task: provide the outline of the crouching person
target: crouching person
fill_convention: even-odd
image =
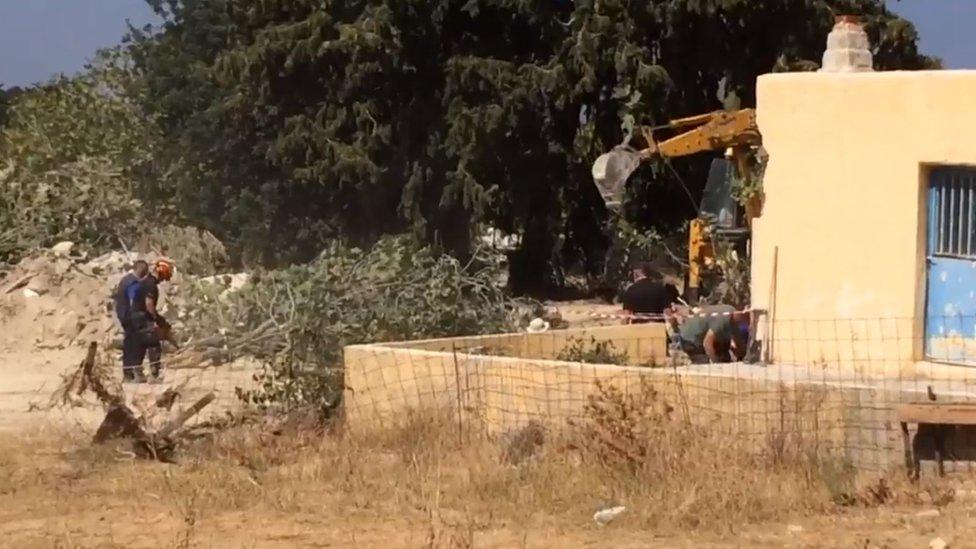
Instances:
[[[682,311],[673,311],[670,316],[670,320],[676,342],[694,363],[710,362],[715,363],[726,363],[732,361],[741,361],[746,354],[749,340],[749,331],[751,322],[749,313],[737,311],[734,307],[727,305],[704,306],[698,313],[689,313]]]

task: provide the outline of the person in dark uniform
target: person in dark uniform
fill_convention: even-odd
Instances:
[[[633,282],[624,292],[622,298],[622,306],[628,316],[653,315],[662,315],[674,303],[678,301],[679,293],[674,285],[664,283],[658,273],[647,263],[636,265],[632,270]],[[629,323],[640,323],[649,322],[649,319],[631,319]]]
[[[154,266],[153,273],[141,280],[132,302],[131,313],[132,323],[138,334],[138,344],[133,354],[132,361],[136,365],[135,369],[136,381],[143,382],[142,364],[147,355],[149,357],[151,381],[162,381],[162,367],[161,362],[162,350],[159,329],[168,329],[169,324],[157,310],[159,295],[158,283],[170,280],[172,276],[173,266],[171,262],[164,260],[158,260]]]
[[[123,329],[123,351],[122,355],[123,381],[131,381],[135,380],[133,359],[138,347],[138,334],[130,319],[131,306],[140,282],[148,275],[149,267],[147,262],[143,260],[138,260],[133,263],[132,270],[123,277],[117,286],[113,294],[113,298],[117,317]]]
[[[730,305],[713,305],[700,308],[700,312],[691,314],[680,321],[677,333],[682,350],[695,362],[700,362],[703,357],[711,362],[724,363],[733,360],[742,360],[746,352],[749,338],[750,316],[748,312],[740,312]]]

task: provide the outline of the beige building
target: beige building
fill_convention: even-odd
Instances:
[[[764,181],[766,200],[762,216],[753,223],[752,291],[754,307],[769,310],[773,359],[781,361],[814,361],[850,363],[887,371],[921,361],[975,364],[976,358],[976,78],[976,71],[890,72],[765,74],[758,81],[757,118],[769,159]]]

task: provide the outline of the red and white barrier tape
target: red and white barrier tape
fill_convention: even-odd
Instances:
[[[665,314],[636,314],[632,315],[591,313],[590,318],[594,319],[609,320],[666,320]],[[762,309],[756,309],[748,308],[741,311],[716,312],[708,313],[691,313],[687,315],[674,315],[681,318],[688,318],[697,317],[701,318],[708,317],[731,316],[734,313],[743,313],[762,312]]]

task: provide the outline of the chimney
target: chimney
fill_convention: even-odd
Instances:
[[[842,15],[836,17],[834,26],[827,39],[827,48],[823,56],[821,72],[868,72],[873,71],[873,59],[868,38],[862,27],[858,16],[848,15]]]

